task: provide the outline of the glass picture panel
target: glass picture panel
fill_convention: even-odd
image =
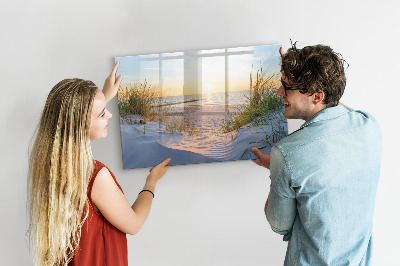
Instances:
[[[257,46],[241,47],[144,55],[115,57],[115,61],[121,62],[116,75],[124,75],[118,93],[118,105],[121,135],[123,169],[152,167],[167,158],[172,158],[170,165],[218,162],[256,158],[249,149],[255,146],[265,153],[269,153],[272,145],[287,135],[287,121],[283,115],[283,98],[277,95],[277,91],[280,86],[280,67],[281,59],[279,51],[280,45]]]

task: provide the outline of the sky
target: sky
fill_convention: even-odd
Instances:
[[[250,73],[255,81],[255,73],[261,67],[271,73],[279,73],[281,60],[279,52],[280,45],[265,45],[263,46],[255,46],[183,52],[167,53],[144,55],[119,57],[115,57],[115,61],[121,61],[116,75],[123,75],[123,80],[120,86],[123,88],[136,83],[142,83],[146,80],[148,84],[156,89],[161,90],[164,96],[183,95],[187,95],[203,93],[208,93],[225,92],[226,85],[228,91],[233,91],[248,90],[250,87]]]

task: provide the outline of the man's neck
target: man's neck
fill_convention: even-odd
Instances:
[[[305,120],[306,121],[307,121],[321,111],[327,108],[328,107],[324,104],[317,104],[310,113]]]

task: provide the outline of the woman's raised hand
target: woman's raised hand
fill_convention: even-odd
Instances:
[[[111,73],[107,78],[105,81],[102,92],[104,93],[106,103],[110,100],[116,95],[120,84],[122,80],[122,75],[119,75],[116,80],[115,78],[117,69],[118,69],[119,64],[119,61],[117,61]]]

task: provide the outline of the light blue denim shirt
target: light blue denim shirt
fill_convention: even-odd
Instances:
[[[375,197],[380,172],[381,154],[381,132],[377,121],[368,113],[347,109],[342,106],[337,106],[322,110],[302,125],[300,129],[281,140],[271,150],[270,176],[271,180],[270,192],[268,197],[269,203],[266,213],[267,219],[274,231],[283,235],[284,241],[289,241],[284,265],[371,265],[372,235],[372,228]]]

